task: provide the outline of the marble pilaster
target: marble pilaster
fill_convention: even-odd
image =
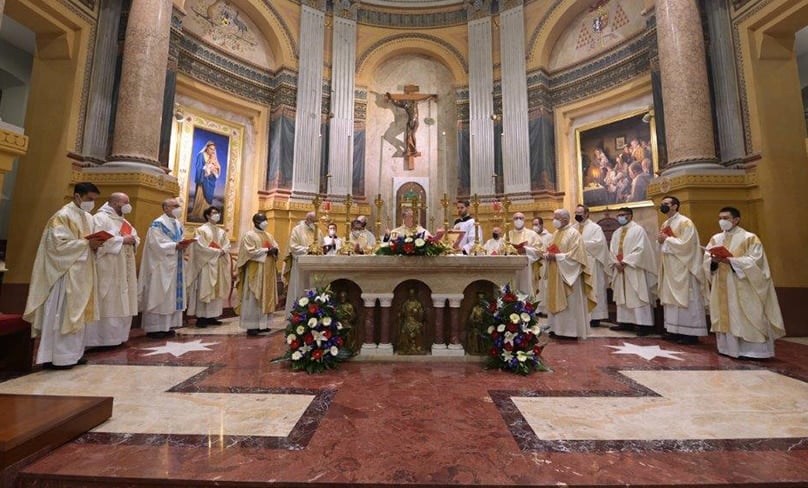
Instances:
[[[115,0],[104,0],[100,6],[97,28],[91,80],[89,87],[88,105],[87,112],[90,116],[86,116],[82,151],[84,156],[92,161],[101,162],[106,159],[108,148],[109,128],[112,112],[112,101],[115,79],[115,74],[118,50],[118,33],[122,6],[122,2]]]
[[[381,295],[379,297],[379,303],[381,308],[380,341],[378,347],[378,355],[392,355],[394,352],[392,343],[390,338],[391,320],[393,293]]]
[[[444,327],[444,312],[447,300],[445,296],[437,296],[433,295],[432,297],[434,312],[435,310],[434,336],[434,340],[431,349],[432,355],[440,355],[447,350]]]
[[[372,355],[378,350],[378,345],[374,342],[375,332],[375,324],[374,313],[376,306],[377,295],[367,296],[363,295],[362,297],[365,310],[364,327],[364,335],[365,341],[362,345],[360,355]]]
[[[493,75],[493,55],[492,22],[489,14],[478,19],[470,20],[468,24],[469,66],[469,95],[470,163],[470,186],[472,194],[486,195],[496,193],[491,176],[494,172],[494,107],[492,94],[494,90]]]
[[[465,352],[462,344],[460,340],[460,329],[461,325],[460,314],[460,308],[463,298],[462,294],[454,297],[449,298],[450,316],[450,342],[447,349],[447,355],[454,356],[464,356]]]
[[[155,116],[162,113],[168,54],[172,6],[172,0],[136,0],[132,3],[127,25],[112,154],[109,160],[129,166],[133,164],[141,170],[150,166],[162,172],[158,158],[161,124],[155,122]]]
[[[715,109],[717,120],[720,155],[723,162],[739,160],[745,156],[741,109],[736,72],[735,56],[728,0],[717,0],[703,3],[707,16],[710,41],[709,47],[712,79],[715,92]]]
[[[662,173],[668,173],[670,168],[676,172],[681,166],[715,167],[716,159],[710,98],[705,57],[705,48],[701,21],[696,0],[659,0],[656,7],[657,17],[657,35],[662,83],[665,96],[665,117],[668,157],[668,166]]]
[[[335,16],[333,20],[331,99],[331,109],[329,125],[329,143],[328,168],[331,175],[329,193],[339,195],[351,194],[353,179],[353,162],[354,146],[353,141],[354,119],[354,82],[357,28],[356,20]]]
[[[394,353],[393,346],[390,339],[391,309],[393,298],[393,293],[363,293],[362,298],[366,312],[364,325],[365,329],[365,343],[363,343],[360,353],[363,356],[392,356]],[[373,340],[376,329],[374,319],[374,312],[377,299],[381,308],[381,313],[379,327],[380,343],[376,344]]]

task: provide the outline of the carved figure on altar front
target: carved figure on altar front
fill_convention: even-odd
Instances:
[[[419,354],[426,354],[422,346],[425,327],[424,322],[424,307],[418,300],[416,296],[415,289],[411,288],[408,292],[408,298],[402,305],[399,314],[399,319],[400,329],[397,350],[398,354],[410,355]]]
[[[346,345],[352,352],[357,352],[361,346],[357,340],[357,331],[356,324],[357,314],[355,309],[348,299],[347,292],[343,290],[338,293],[338,303],[335,308],[337,318],[344,328],[348,330],[347,335]]]
[[[483,335],[485,324],[485,319],[487,312],[487,300],[484,292],[477,292],[477,302],[471,310],[467,321],[468,327],[468,331],[467,350],[469,354],[480,354],[485,352],[485,347],[483,343]]]

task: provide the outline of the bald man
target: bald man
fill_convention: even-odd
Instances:
[[[559,209],[554,212],[553,226],[557,229],[544,257],[547,262],[545,269],[545,277],[547,281],[547,301],[548,321],[551,327],[550,335],[571,338],[586,338],[589,330],[589,312],[595,303],[591,279],[587,266],[587,256],[583,238],[576,228],[570,224],[570,214],[568,210]]]
[[[182,208],[177,198],[169,198],[162,202],[163,214],[154,220],[148,230],[141,265],[139,279],[139,308],[142,313],[142,325],[148,338],[164,338],[175,335],[173,329],[182,326],[182,315],[187,306],[184,254],[187,248],[193,241],[183,241],[183,227],[179,219],[182,215]]]
[[[289,250],[284,260],[282,276],[284,282],[287,286],[287,293],[285,310],[287,314],[291,310],[292,306],[304,291],[304,284],[298,282],[297,276],[293,271],[299,257],[308,254],[309,250],[314,243],[320,243],[321,233],[317,225],[315,212],[312,211],[307,213],[304,219],[297,224],[292,230],[289,240]]]
[[[494,227],[492,230],[492,234],[491,238],[486,241],[483,246],[485,250],[487,255],[501,255],[505,242],[502,238],[502,229],[499,227]]]
[[[135,253],[136,247],[141,243],[135,227],[124,217],[133,210],[126,193],[117,192],[110,195],[109,200],[94,214],[94,231],[105,231],[113,236],[96,250],[96,272],[98,287],[99,320],[87,325],[85,336],[85,347],[110,347],[120,345],[128,340],[132,318],[138,311],[137,305],[138,292]]]

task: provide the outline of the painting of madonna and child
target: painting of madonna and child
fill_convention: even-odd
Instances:
[[[579,170],[579,182],[583,197],[583,203],[593,209],[622,206],[639,206],[652,204],[647,197],[647,187],[656,173],[657,157],[656,142],[653,117],[646,116],[647,111],[624,115],[579,128],[576,132],[576,138],[578,142]]]
[[[189,208],[186,221],[194,223],[205,223],[203,212],[210,206],[216,207],[224,211],[225,192],[226,188],[230,139],[229,136],[195,126],[192,141],[192,154],[189,168],[188,189],[188,196]]]

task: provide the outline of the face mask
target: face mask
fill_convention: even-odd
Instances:
[[[268,224],[268,221],[262,221],[259,225],[258,223],[258,228],[263,231],[264,230],[265,230]]]
[[[541,226],[534,226],[532,230],[540,234],[543,230]]]
[[[661,213],[666,214],[670,211],[670,206],[666,204],[661,204],[663,205],[660,205],[659,209]]]
[[[622,225],[626,225],[628,222],[628,218],[625,216],[618,216],[617,219],[618,223],[622,226]]]
[[[514,219],[513,221],[515,229],[520,230],[524,227],[524,220],[522,219]]]
[[[351,234],[353,238],[357,238],[360,236],[361,232],[360,230],[352,230]]]
[[[575,215],[574,219],[579,223],[583,221],[584,219],[583,215]]]
[[[500,237],[500,235],[496,233],[494,233],[493,235],[492,233],[492,238],[496,240],[498,240]]]
[[[128,214],[132,212],[133,208],[131,204],[127,203],[128,204],[124,204],[121,208],[121,213],[124,214]]]
[[[84,201],[80,202],[80,208],[86,212],[90,212],[94,209],[95,205],[94,201]]]
[[[218,223],[221,219],[221,215],[219,214],[211,214],[211,221],[214,223]]]
[[[562,227],[562,222],[558,219],[553,219],[552,223],[554,228],[559,229]]]
[[[171,212],[174,217],[175,218],[179,218],[182,214],[182,208],[180,207],[179,207],[172,209],[172,212]]]
[[[720,219],[718,223],[722,231],[729,231],[733,226],[731,220],[725,219]]]

